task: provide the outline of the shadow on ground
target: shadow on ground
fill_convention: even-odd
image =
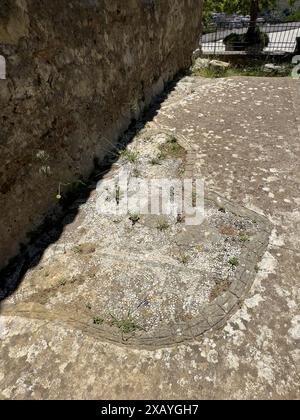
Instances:
[[[131,143],[133,138],[144,128],[147,123],[152,121],[160,109],[162,104],[172,92],[178,83],[184,75],[180,74],[174,80],[166,85],[163,93],[156,98],[148,109],[146,110],[138,121],[133,120],[126,133],[122,135],[114,149],[109,152],[104,160],[101,164],[95,162],[94,170],[84,185],[68,196],[61,199],[61,210],[60,215],[55,217],[46,215],[44,221],[40,227],[30,234],[31,240],[27,245],[21,245],[19,254],[11,260],[5,268],[0,271],[0,313],[1,311],[1,303],[11,296],[18,289],[24,278],[28,270],[37,266],[42,258],[44,253],[50,245],[58,241],[64,230],[67,225],[72,223],[76,217],[81,206],[86,203],[90,196],[92,191],[96,189],[97,184],[110,170],[112,166],[119,158],[119,152],[123,150]]]

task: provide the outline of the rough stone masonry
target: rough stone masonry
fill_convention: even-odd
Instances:
[[[202,0],[102,0],[42,1],[26,0],[1,0],[0,15],[0,54],[6,61],[6,80],[0,80],[0,116],[1,120],[0,137],[0,269],[18,252],[20,243],[26,243],[29,232],[38,226],[46,215],[57,207],[56,195],[60,185],[67,189],[91,172],[95,161],[101,161],[107,151],[111,150],[132,119],[137,118],[141,111],[176,73],[189,66],[192,53],[197,44],[200,29]]]

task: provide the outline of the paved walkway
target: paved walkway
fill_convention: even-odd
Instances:
[[[45,277],[29,277],[34,283],[24,280],[18,292],[1,307],[0,324],[0,398],[104,398],[153,399],[191,398],[199,399],[240,398],[300,398],[300,290],[299,286],[300,256],[300,178],[299,174],[300,148],[299,110],[300,106],[300,83],[295,80],[279,78],[242,78],[211,80],[196,78],[185,78],[177,85],[150,124],[151,129],[174,134],[192,150],[196,157],[193,164],[193,173],[205,179],[207,187],[239,206],[244,206],[268,219],[272,230],[268,247],[259,265],[255,281],[245,300],[240,303],[240,307],[220,330],[208,332],[203,336],[179,345],[151,350],[130,348],[93,337],[69,322],[53,317],[48,319],[30,314],[30,308],[23,312],[17,310],[18,305],[22,299],[28,300],[33,288],[41,288]],[[67,243],[73,230],[80,227],[80,211],[77,219],[62,234]],[[52,301],[44,294],[41,304],[51,307]],[[16,310],[7,310],[12,304],[16,304]],[[41,263],[34,270],[44,270]],[[74,255],[74,264],[79,255]]]

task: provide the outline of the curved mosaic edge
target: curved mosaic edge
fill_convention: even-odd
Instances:
[[[157,329],[154,334],[149,335],[145,332],[138,332],[123,337],[116,328],[103,325],[99,326],[93,325],[86,321],[81,321],[66,312],[56,312],[48,310],[43,306],[35,303],[12,305],[2,305],[0,312],[1,316],[22,316],[33,319],[62,322],[96,339],[113,344],[148,350],[153,350],[164,347],[168,347],[196,339],[209,331],[222,328],[228,320],[239,308],[256,277],[256,265],[262,258],[268,246],[271,229],[269,221],[264,217],[248,209],[236,205],[209,190],[205,200],[223,207],[238,216],[247,217],[256,222],[259,228],[254,240],[244,245],[247,250],[242,257],[239,266],[236,271],[236,276],[228,291],[217,297],[215,301],[203,307],[197,317],[190,321],[183,322]]]

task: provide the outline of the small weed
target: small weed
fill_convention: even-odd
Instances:
[[[219,69],[211,67],[205,68],[202,70],[196,71],[193,75],[195,76],[209,78],[232,77],[237,76],[270,77],[285,77],[290,76],[291,70],[291,66],[286,66],[283,72],[266,72],[266,71],[263,65],[256,64],[251,66],[244,67],[237,65],[229,68]]]
[[[254,267],[256,273],[260,272],[259,271],[259,267],[256,263],[255,269]]]
[[[167,143],[176,144],[178,144],[177,138],[174,136],[169,136],[167,139]]]
[[[80,245],[76,245],[73,249],[74,253],[79,254],[83,253],[82,252],[82,249]]]
[[[132,172],[133,177],[138,178],[140,178],[142,176],[141,171],[140,171],[136,168],[133,170],[133,174]]]
[[[160,165],[162,162],[166,157],[167,156],[163,153],[160,153],[157,157],[152,159],[151,162],[151,163],[153,166],[158,165]]]
[[[184,312],[180,314],[180,320],[184,322],[187,322],[192,320],[193,318],[192,314]]]
[[[117,319],[116,317],[111,314],[112,320],[111,325],[116,326],[122,333],[123,334],[129,334],[134,332],[143,330],[143,328],[138,325],[131,316],[130,312],[128,312],[127,316],[121,319]]]
[[[61,278],[58,283],[60,287],[64,287],[67,283],[67,280],[65,278]]]
[[[239,299],[238,304],[239,309],[242,309],[243,305],[243,301],[241,299],[240,301]]]
[[[131,214],[129,218],[130,221],[132,222],[133,226],[139,222],[140,220],[140,216],[136,214]]]
[[[88,304],[87,302],[86,307],[88,310],[92,310],[92,306],[89,302]]]
[[[218,69],[210,67],[209,67],[202,70],[196,72],[192,75],[199,77],[212,78],[217,78],[226,77],[228,73],[226,70],[227,69],[221,69],[223,68]]]
[[[104,323],[104,319],[101,317],[94,317],[93,319],[93,323],[96,325],[102,325]]]
[[[172,140],[166,140],[168,141],[164,144],[160,146],[161,153],[166,157],[177,158],[185,158],[186,154],[186,152],[184,148],[178,143],[177,139],[173,138],[169,138]]]
[[[196,246],[195,251],[197,253],[201,253],[203,250],[201,246]]]
[[[179,258],[179,261],[183,264],[185,265],[188,264],[188,263],[190,259],[191,258],[187,255],[183,254],[181,254]]]
[[[127,150],[124,150],[119,152],[119,156],[127,161],[132,163],[136,161],[138,158],[138,153],[136,152],[131,151]]]
[[[85,188],[87,184],[86,184],[82,181],[78,179],[72,182],[66,183],[59,182],[56,197],[57,200],[61,200],[63,198],[62,195],[62,187],[67,187],[67,196],[72,197],[78,196],[83,188],[84,186]]]
[[[171,146],[171,151],[174,153],[178,152],[182,150],[182,146],[181,148],[180,144],[176,143],[172,143]]]
[[[229,259],[228,263],[233,267],[238,267],[239,265],[239,259],[237,257],[233,257]]]
[[[231,282],[228,280],[224,280],[220,282],[216,284],[216,285],[212,290],[210,294],[210,302],[214,301],[216,298],[220,296],[227,291],[228,291],[231,285]]]
[[[154,166],[162,164],[161,163],[160,159],[158,158],[153,158],[151,161],[151,164]]]
[[[167,230],[169,227],[169,226],[168,222],[164,219],[160,219],[157,225],[157,229],[162,232]]]
[[[239,237],[240,242],[241,242],[245,243],[250,241],[250,239],[248,235],[244,234],[240,234]]]

